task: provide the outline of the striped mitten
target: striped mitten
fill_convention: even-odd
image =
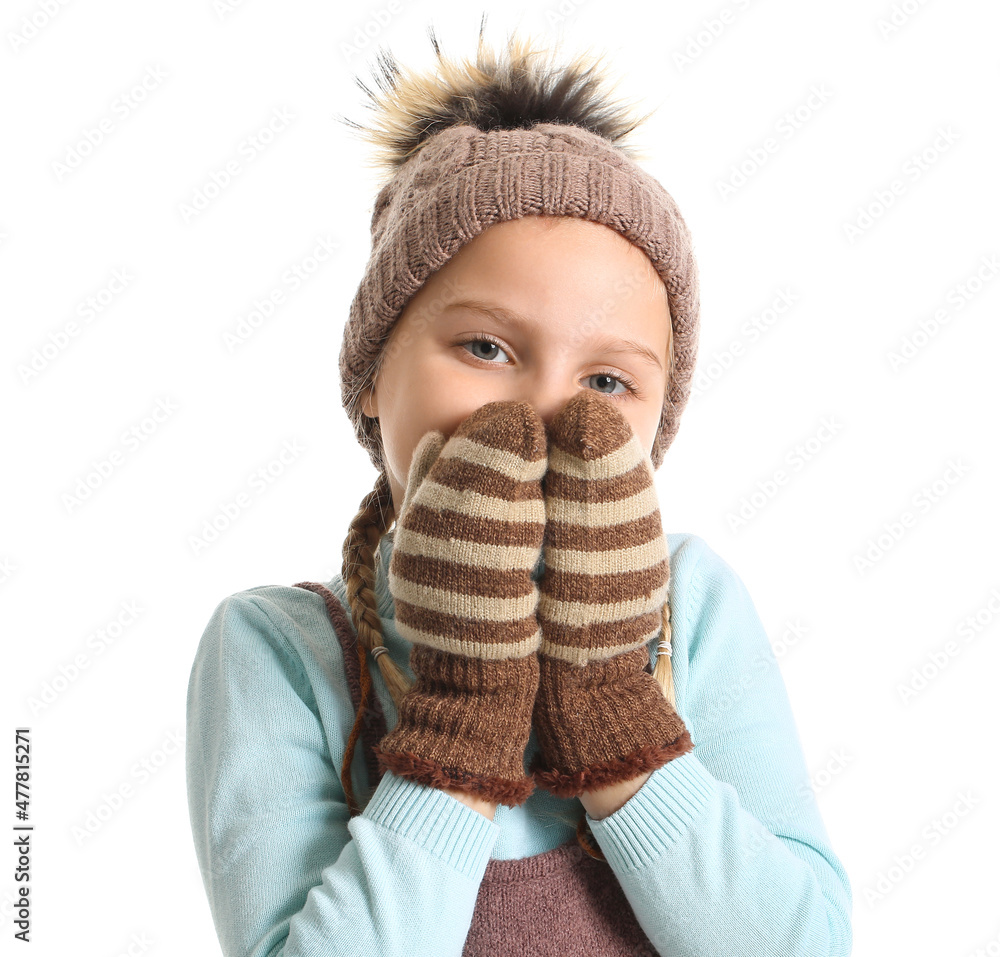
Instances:
[[[433,787],[460,789],[514,808],[525,801],[535,788],[523,765],[539,674],[536,652],[541,638],[536,613],[539,589],[531,576],[541,553],[545,516],[541,482],[546,466],[545,425],[527,402],[490,402],[469,415],[446,442],[440,431],[427,432],[415,450],[396,527],[388,576],[399,634],[412,643],[410,663],[416,682],[400,702],[398,722],[375,749],[382,768]]]
[[[538,616],[544,635],[539,649],[540,683],[533,718],[540,749],[530,765],[537,785],[562,798],[632,779],[694,748],[688,731],[649,670],[649,643],[660,634],[669,577],[669,556],[653,482],[652,462],[625,418],[613,404],[590,390],[576,394],[550,422],[548,471],[544,480],[546,523]]]

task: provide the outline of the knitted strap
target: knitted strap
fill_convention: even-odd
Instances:
[[[322,584],[314,582],[299,582],[294,586],[313,591],[324,599],[327,613],[343,652],[344,668],[356,717],[348,741],[341,777],[351,816],[359,815],[360,809],[355,800],[350,779],[350,768],[359,731],[362,737],[365,763],[371,788],[377,788],[383,773],[377,762],[373,747],[386,735],[387,725],[381,704],[371,685],[371,679],[362,647],[343,607],[337,596]]]

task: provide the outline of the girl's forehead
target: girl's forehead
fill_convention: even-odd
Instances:
[[[604,224],[572,217],[530,216],[493,224],[458,249],[454,255],[429,277],[403,310],[404,324],[417,331],[433,323],[450,332],[455,325],[489,321],[501,333],[508,330],[549,338],[568,335],[576,346],[613,336],[644,340],[651,352],[662,353],[671,337],[669,302],[665,285],[644,251]]]
[[[466,282],[487,282],[493,275],[508,283],[515,274],[522,285],[531,280],[576,286],[582,295],[592,289],[600,291],[600,279],[628,289],[643,286],[647,292],[666,301],[666,290],[663,281],[645,252],[620,233],[601,223],[572,217],[530,216],[493,224],[462,246],[442,268],[446,276],[462,275]]]

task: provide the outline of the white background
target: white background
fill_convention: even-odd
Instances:
[[[4,480],[0,595],[6,651],[2,684],[9,775],[15,726],[32,728],[33,950],[37,954],[218,953],[188,821],[183,750],[187,678],[202,629],[223,597],[254,585],[328,579],[339,571],[346,526],[376,477],[341,407],[337,362],[344,321],[367,258],[375,175],[363,167],[367,149],[333,115],[367,118],[355,73],[369,81],[379,43],[417,69],[434,58],[425,30],[432,22],[448,54],[472,54],[483,8],[495,43],[513,26],[605,51],[625,76],[618,93],[659,110],[632,138],[650,154],[643,162],[675,198],[693,233],[702,286],[701,381],[657,478],[666,529],[700,534],[744,579],[777,651],[832,844],[852,877],[856,955],[1000,953],[996,736],[1000,564],[998,560],[997,331],[998,184],[998,8],[989,2],[761,2],[504,4],[267,2],[69,3],[48,16],[41,1],[3,4],[0,51],[0,247]],[[286,301],[236,349],[224,342],[259,299],[285,289]],[[0,940],[12,942],[13,851],[0,860]],[[208,548],[190,542],[242,492],[250,502]],[[197,216],[182,214],[230,159],[241,169]],[[300,449],[261,492],[249,480],[289,444]],[[292,117],[250,161],[246,144],[279,110]],[[294,292],[281,277],[294,266],[316,269]],[[906,701],[901,693],[922,667],[929,677]],[[794,301],[782,314],[763,312],[783,292]],[[89,324],[81,315],[90,296],[105,300]],[[746,180],[724,196],[722,187],[744,163]],[[321,241],[336,248],[322,263],[308,258]],[[103,121],[112,125],[94,147],[87,137]],[[757,316],[767,330],[752,337],[746,324]],[[907,340],[913,358],[891,364]]]

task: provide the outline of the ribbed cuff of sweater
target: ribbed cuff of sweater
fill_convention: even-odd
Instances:
[[[663,855],[681,836],[692,820],[708,803],[715,786],[715,780],[692,751],[688,752],[655,770],[636,794],[614,813],[600,820],[594,820],[587,814],[587,823],[612,869],[634,870],[649,865]]]
[[[501,829],[497,824],[442,790],[430,787],[386,771],[362,815],[367,818],[414,842],[467,876],[482,876]]]

